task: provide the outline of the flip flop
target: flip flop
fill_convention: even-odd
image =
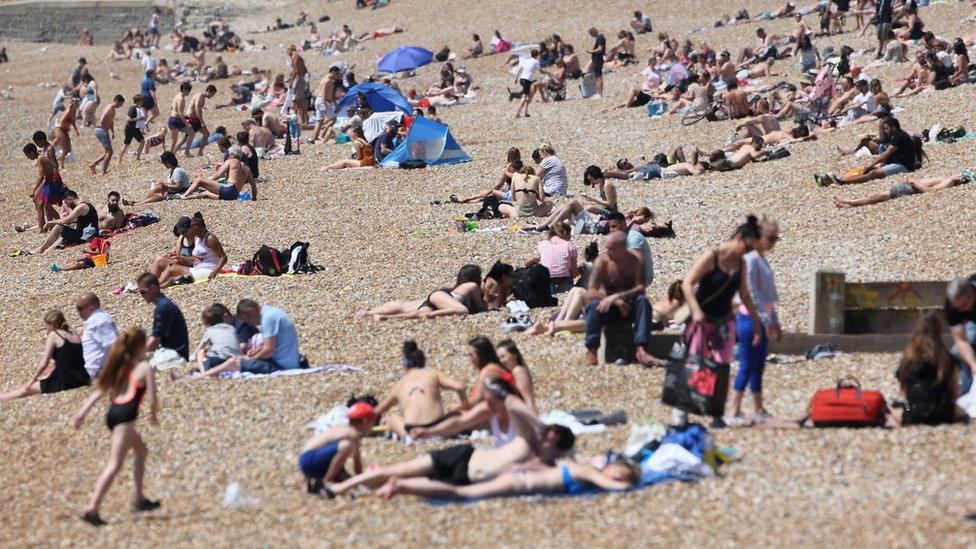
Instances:
[[[23,250],[19,249],[16,249],[9,254],[9,257],[17,257],[25,255],[29,255],[28,253]]]

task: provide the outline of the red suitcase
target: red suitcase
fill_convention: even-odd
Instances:
[[[823,389],[816,392],[811,402],[810,417],[816,427],[856,427],[883,426],[885,422],[886,401],[879,391],[862,390],[858,381],[852,375],[838,381],[837,386],[831,389]]]

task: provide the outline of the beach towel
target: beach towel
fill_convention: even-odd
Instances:
[[[146,210],[138,214],[131,213],[126,215],[126,222],[124,227],[115,231],[107,232],[96,237],[103,239],[109,239],[119,235],[124,234],[132,230],[159,222],[161,218],[156,214],[150,210]],[[65,249],[88,243],[85,242],[69,244],[64,245]]]
[[[349,372],[363,372],[366,368],[343,364],[333,364],[329,365],[304,369],[279,370],[270,374],[254,374],[247,372],[223,372],[219,374],[221,378],[236,379],[244,379],[248,380],[301,375],[320,373]]]

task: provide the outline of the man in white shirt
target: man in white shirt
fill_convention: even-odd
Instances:
[[[873,93],[869,92],[869,81],[865,79],[860,79],[857,83],[859,94],[852,99],[849,105],[848,115],[850,120],[855,120],[860,117],[871,113],[876,109]]]
[[[534,82],[537,73],[542,72],[541,65],[538,59],[540,54],[538,50],[533,49],[528,57],[521,59],[519,63],[519,67],[516,76],[516,83],[521,85],[522,91],[522,95],[515,118],[522,117],[524,110],[524,116],[529,117],[528,107],[535,93],[536,89]]]
[[[85,367],[92,379],[96,378],[103,366],[110,348],[117,338],[118,332],[113,318],[100,307],[100,299],[93,293],[87,293],[76,299],[76,309],[80,318],[84,321],[84,330],[82,336],[83,355],[85,362]]]

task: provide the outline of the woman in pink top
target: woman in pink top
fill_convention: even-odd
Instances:
[[[550,226],[548,238],[538,244],[536,255],[527,263],[528,267],[539,262],[550,271],[552,293],[556,294],[568,291],[573,287],[574,281],[579,275],[577,259],[578,255],[577,249],[571,241],[568,226],[563,223],[555,223]]]

